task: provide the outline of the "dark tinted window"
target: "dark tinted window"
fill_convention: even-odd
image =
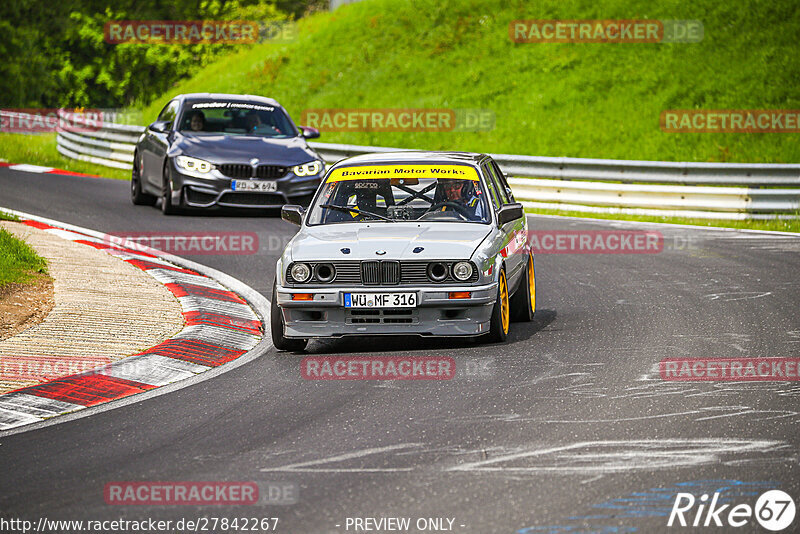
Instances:
[[[489,190],[492,202],[496,209],[499,209],[501,204],[500,198],[496,189],[497,189],[492,173],[489,169],[489,167],[487,164],[483,164],[481,168],[483,173],[485,177],[486,183]]]
[[[192,101],[185,104],[178,129],[182,132],[201,134],[205,133],[231,135],[242,135],[281,138],[294,137],[298,135],[297,130],[285,112],[279,107],[266,104],[230,101]]]
[[[162,110],[158,118],[158,121],[167,122],[174,122],[177,113],[178,105],[178,101],[172,101]]]

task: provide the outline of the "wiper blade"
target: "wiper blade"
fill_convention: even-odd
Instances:
[[[332,204],[323,204],[319,206],[322,208],[335,209],[342,211],[349,212],[354,212],[358,214],[362,214],[371,216],[379,218],[379,219],[391,222],[396,222],[395,220],[370,211],[363,210],[353,207],[344,206]]]

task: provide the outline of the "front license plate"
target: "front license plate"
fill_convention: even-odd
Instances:
[[[344,298],[344,303],[346,308],[412,308],[417,306],[417,297],[416,293],[410,292],[404,293],[345,293]]]
[[[277,181],[251,180],[232,180],[232,189],[235,191],[248,191],[269,192],[273,192],[277,191]]]

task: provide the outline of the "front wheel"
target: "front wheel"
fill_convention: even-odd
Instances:
[[[510,322],[510,309],[508,288],[505,269],[502,269],[499,277],[497,298],[491,315],[490,330],[487,337],[490,342],[504,342],[507,338]]]
[[[512,320],[520,322],[529,322],[533,320],[535,309],[535,276],[533,255],[528,255],[527,267],[524,279],[520,281],[519,287],[510,300]]]
[[[172,195],[171,180],[170,180],[168,163],[165,163],[162,175],[162,183],[161,210],[164,215],[171,215],[179,213],[179,206],[174,205],[172,202]]]
[[[141,175],[140,168],[137,162],[137,158],[135,155],[133,163],[131,181],[131,200],[134,205],[145,205],[154,206],[157,200],[157,197],[143,192],[141,185]]]
[[[276,282],[273,286],[270,323],[271,323],[271,335],[274,346],[279,350],[283,351],[298,352],[303,351],[306,347],[308,339],[297,339],[285,338],[284,333],[285,325],[283,320],[283,316],[280,308],[277,304],[277,299]]]

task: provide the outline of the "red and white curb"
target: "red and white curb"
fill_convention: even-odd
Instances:
[[[5,162],[0,162],[0,167],[5,167],[13,170],[41,174],[54,174],[98,178],[101,176],[87,174],[49,167],[27,164],[16,164]]]
[[[151,249],[147,251],[127,249],[100,237],[95,232],[87,233],[58,227],[40,220],[22,219],[22,223],[68,240],[102,250],[147,272],[171,291],[180,303],[186,326],[173,337],[138,354],[130,356],[89,372],[67,376],[0,395],[0,430],[6,430],[42,421],[53,416],[70,413],[160,387],[198,375],[236,359],[253,349],[263,338],[263,323],[244,299],[212,278],[192,269],[181,267],[164,259],[165,255]]]

